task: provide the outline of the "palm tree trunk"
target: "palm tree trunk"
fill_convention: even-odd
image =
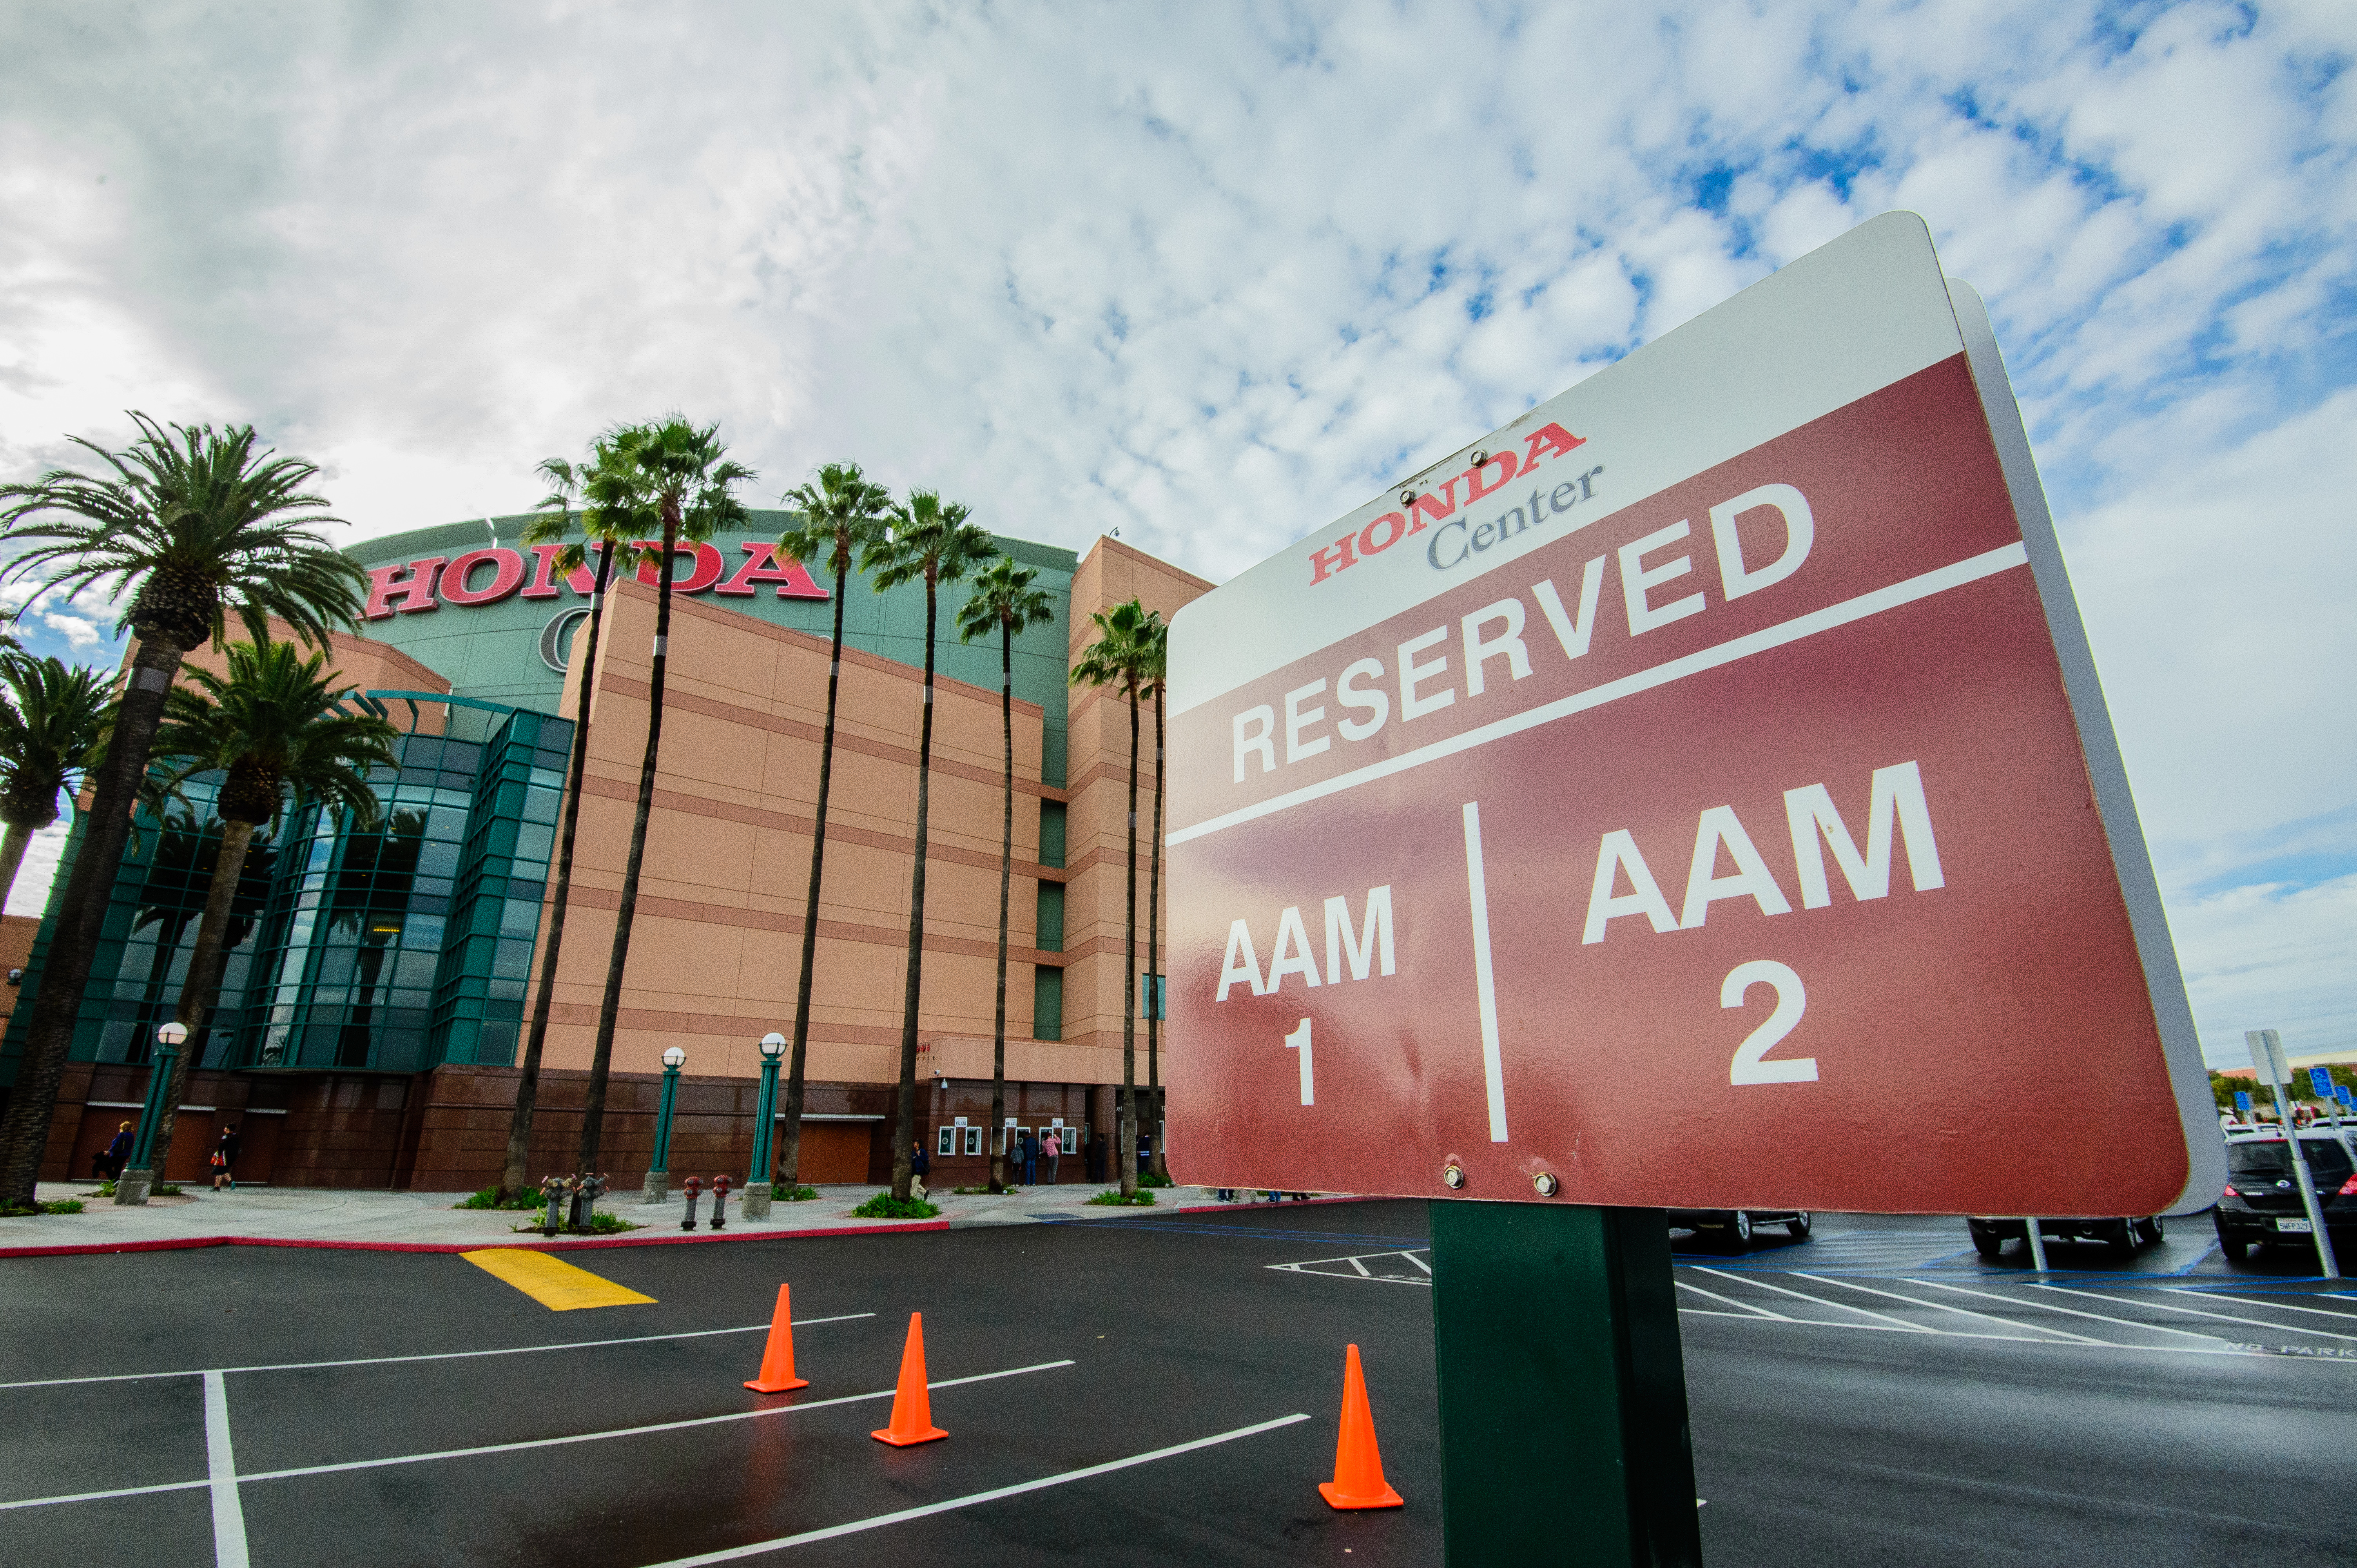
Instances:
[[[6,897],[11,891],[30,838],[36,830],[31,823],[13,822],[7,823],[5,833],[0,835],[0,905],[5,905]]]
[[[1163,1092],[1158,1075],[1158,1045],[1165,986],[1158,970],[1159,887],[1162,863],[1165,725],[1161,687],[1156,689],[1156,769],[1149,886],[1147,974],[1152,977],[1154,1004],[1147,1013],[1149,1114],[1157,1134],[1151,1166],[1157,1175],[1168,1177]]]
[[[1128,693],[1130,751],[1128,773],[1124,1046],[1124,1086],[1121,1115],[1120,1189],[1125,1197],[1134,1197],[1137,1189],[1136,1136],[1135,1032],[1137,983],[1136,964],[1136,882],[1137,771],[1139,753],[1139,718],[1135,687]]]
[[[1002,861],[998,921],[993,1089],[988,1137],[992,1152],[989,1190],[993,1193],[1004,1192],[1004,1123],[1007,956],[1011,878],[1013,766],[1011,713],[1011,620],[1002,618],[1002,723],[1004,742]]]
[[[893,1166],[893,1196],[904,1200],[909,1197],[914,1133],[915,1063],[918,1045],[928,843],[930,756],[934,711],[935,621],[937,584],[932,570],[927,569],[927,618],[924,664],[924,699],[921,723],[919,784],[910,918]]]
[[[190,1071],[203,1047],[204,1020],[217,999],[220,978],[227,958],[224,936],[257,823],[224,820],[221,841],[190,961],[173,1015],[189,1032],[186,1049],[177,1056],[160,1115],[150,1166],[160,1180],[166,1169],[178,1107]]]
[[[612,1050],[654,791],[663,707],[678,510],[668,503],[664,509],[657,624],[653,639],[649,692],[650,713],[631,837],[603,994],[587,1095],[578,1157],[578,1169],[587,1173],[597,1169]]]
[[[834,561],[834,597],[829,680],[796,1002],[782,1114],[783,1127],[776,1145],[783,1188],[790,1201],[799,1190],[799,1141],[805,1095],[805,1069],[831,784],[831,769],[836,726],[840,665],[850,562],[848,533],[839,533]]]
[[[609,544],[601,550],[593,590],[587,646],[584,651],[554,897],[547,942],[523,1057],[498,1197],[502,1201],[523,1188],[527,1182],[531,1133],[536,1109],[538,1077],[553,1003],[554,983],[565,929],[579,807],[586,770],[593,684],[613,551]]]
[[[0,1122],[0,1208],[34,1207],[36,1185],[75,1026],[131,827],[131,817],[169,688],[184,650],[178,644],[157,637],[141,639],[117,712],[106,761],[97,777],[87,831],[68,878],[59,919],[40,979],[40,987],[26,1026],[26,1047],[5,1121]]]

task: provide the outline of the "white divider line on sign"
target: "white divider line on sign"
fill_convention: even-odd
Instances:
[[[1176,845],[1312,800],[1339,793],[1588,710],[1751,657],[2027,564],[2026,545],[2016,542],[1637,672],[1399,756],[1167,833],[1166,844]]]
[[[1485,868],[1481,842],[1478,802],[1468,801],[1462,807],[1470,903],[1478,1004],[1491,1142],[1508,1142],[1496,994],[1492,969]]]
[[[1071,1483],[1176,1456],[1308,1421],[1308,1413],[1297,1413],[1135,1455],[933,1503],[751,1544],[653,1564],[650,1568],[699,1568],[881,1528]]]

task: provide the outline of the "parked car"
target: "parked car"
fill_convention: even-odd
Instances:
[[[2271,1136],[2232,1140],[2227,1143],[2228,1183],[2212,1214],[2221,1249],[2230,1261],[2242,1261],[2254,1245],[2311,1244],[2312,1231],[2293,1171],[2286,1140],[2278,1131]],[[2357,1242],[2357,1176],[2348,1142],[2340,1133],[2311,1128],[2301,1133],[2301,1151],[2308,1165],[2329,1235],[2335,1247]]]
[[[1731,1251],[1748,1251],[1759,1226],[1781,1223],[1794,1240],[1805,1240],[1811,1231],[1812,1217],[1808,1210],[1668,1210],[1668,1223],[1671,1229],[1683,1229],[1716,1239]]]
[[[2162,1241],[2166,1228],[2161,1216],[2138,1217],[2040,1218],[2040,1236],[2047,1240],[2086,1240],[2104,1242],[2120,1257],[2133,1257],[2142,1247]],[[1983,1259],[1998,1259],[2007,1240],[2027,1240],[2027,1220],[2018,1217],[1968,1216],[1968,1226],[1974,1246]]]

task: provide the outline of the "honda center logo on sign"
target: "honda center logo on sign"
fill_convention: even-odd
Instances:
[[[1943,279],[1921,220],[1897,213],[1870,222],[1615,366],[1178,612],[1170,655],[1170,1157],[1180,1180],[1231,1186],[1665,1207],[2133,1215],[2209,1202],[2222,1178],[2208,1092],[2149,863],[2019,421],[1977,297]],[[2094,1079],[2108,1086],[2102,1125],[2043,1114]]]

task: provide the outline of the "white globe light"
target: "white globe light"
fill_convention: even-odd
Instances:
[[[788,1042],[781,1033],[773,1031],[764,1036],[760,1043],[760,1050],[765,1058],[775,1062],[783,1053]]]
[[[171,1047],[177,1047],[184,1043],[188,1036],[188,1029],[176,1020],[162,1025],[156,1031],[156,1037],[159,1043]]]
[[[681,1047],[675,1046],[666,1049],[662,1054],[662,1060],[667,1068],[675,1069],[683,1067],[686,1058],[686,1052]]]

